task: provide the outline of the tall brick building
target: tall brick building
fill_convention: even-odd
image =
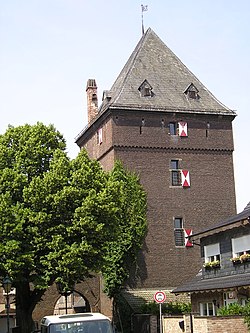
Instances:
[[[201,229],[236,213],[236,207],[233,164],[233,143],[232,122],[236,114],[217,100],[212,94],[160,39],[152,30],[148,29],[141,39],[109,91],[104,91],[102,103],[98,109],[96,80],[90,79],[87,84],[88,125],[76,138],[77,145],[87,150],[90,157],[99,160],[105,170],[110,170],[116,159],[122,160],[125,167],[137,173],[148,197],[148,231],[143,248],[138,259],[138,264],[140,276],[130,293],[144,297],[156,290],[170,290],[194,276],[201,267],[199,252],[200,248],[187,242],[185,236]]]

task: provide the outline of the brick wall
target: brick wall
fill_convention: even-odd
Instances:
[[[90,309],[93,312],[100,312],[102,309],[102,313],[108,316],[111,316],[111,310],[112,308],[110,300],[102,293],[100,278],[98,275],[90,279],[87,279],[83,282],[75,285],[74,290],[80,295],[89,303]],[[53,314],[55,306],[57,301],[61,296],[58,292],[55,283],[46,291],[41,301],[37,304],[35,309],[33,313],[33,321],[39,322],[44,316]]]
[[[193,332],[198,333],[196,332],[203,333],[249,333],[246,325],[244,322],[244,318],[239,316],[232,316],[230,317],[192,317],[193,323]],[[179,333],[183,332],[178,325],[180,321],[184,320],[185,326],[185,333],[191,333],[190,317],[191,316],[187,315],[182,317],[163,317],[163,333]]]
[[[199,248],[176,247],[174,241],[174,228],[173,221],[174,217],[182,217],[184,221],[184,228],[191,229],[196,232],[236,213],[236,206],[232,155],[233,145],[231,117],[169,113],[165,112],[160,113],[143,111],[110,111],[107,117],[102,120],[103,114],[98,119],[79,140],[81,147],[85,147],[89,153],[90,157],[99,159],[105,169],[110,171],[116,158],[122,160],[125,166],[139,175],[141,182],[147,193],[148,203],[148,232],[143,250],[138,261],[140,275],[140,279],[136,281],[136,287],[151,288],[168,288],[177,286],[190,279],[196,274],[202,266]],[[171,159],[179,159],[180,168],[190,170],[191,187],[184,189],[180,187],[174,189],[171,185],[170,163]],[[170,136],[168,124],[174,121],[188,121],[188,137]],[[103,142],[100,146],[96,144],[96,130],[103,125]],[[209,131],[207,128],[208,121],[210,125]]]
[[[114,116],[113,115],[114,127],[114,137],[113,135],[114,144],[119,145],[135,146],[166,147],[194,149],[212,149],[233,150],[233,145],[232,126],[231,119],[227,118],[223,118],[216,116],[212,116],[200,115],[202,116],[183,114],[178,115],[171,113],[161,113],[163,114],[141,111],[143,112],[125,112],[121,111]],[[173,136],[169,135],[169,129],[168,125],[170,122],[174,122],[178,123],[178,121],[186,121],[188,124],[188,137],[182,138],[178,136]],[[210,124],[209,132],[207,132],[207,125],[208,121]],[[142,119],[144,124],[142,127]]]
[[[140,259],[140,269],[145,287],[163,287],[176,286],[196,275],[199,270],[202,266],[200,256],[200,247],[189,248],[181,247],[182,248],[175,247],[174,240],[174,226],[173,221],[174,217],[182,217],[184,221],[184,227],[195,232],[209,225],[214,224],[223,216],[227,216],[229,207],[230,197],[229,193],[233,188],[228,183],[228,187],[223,185],[219,192],[218,185],[226,182],[225,175],[220,177],[220,181],[214,181],[212,173],[216,172],[221,175],[218,164],[222,163],[227,166],[229,166],[225,156],[217,156],[213,160],[210,155],[203,154],[183,154],[180,152],[164,151],[160,151],[152,149],[145,150],[141,149],[121,149],[116,149],[116,157],[124,161],[125,166],[130,168],[138,173],[142,184],[147,193],[148,203],[148,212],[147,216],[149,225],[146,241],[143,253]],[[190,171],[191,183],[191,187],[186,189],[170,187],[170,176],[169,165],[172,158],[181,158],[181,164]],[[220,209],[214,209],[220,201]]]
[[[215,317],[207,319],[208,331],[208,333],[247,333],[248,331],[246,324],[244,322],[244,318],[240,317],[226,317],[222,318],[218,317]]]

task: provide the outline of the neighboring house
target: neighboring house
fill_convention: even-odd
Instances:
[[[218,308],[232,303],[237,302],[243,305],[250,296],[250,202],[242,212],[225,220],[214,226],[207,228],[200,232],[193,235],[188,239],[196,244],[200,244],[202,261],[203,261],[203,268],[194,279],[187,283],[176,288],[173,293],[191,293],[192,311],[203,316],[215,315]]]
[[[139,255],[136,268],[129,281],[125,295],[132,305],[132,298],[153,300],[153,293],[158,290],[169,291],[191,278],[198,270],[200,266],[199,248],[193,246],[185,237],[205,226],[211,226],[220,220],[236,213],[235,187],[232,155],[234,151],[232,125],[236,113],[219,102],[161,40],[152,29],[148,29],[139,42],[109,91],[104,91],[102,105],[98,107],[97,83],[93,78],[87,81],[88,124],[75,140],[78,146],[87,150],[90,157],[99,160],[105,170],[110,170],[117,159],[121,160],[126,168],[137,173],[143,186],[147,193],[148,207],[147,215],[148,231],[143,248]]]

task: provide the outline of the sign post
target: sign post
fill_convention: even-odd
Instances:
[[[166,294],[162,291],[157,291],[154,295],[154,299],[159,305],[159,309],[160,323],[159,321],[160,327],[160,333],[162,333],[162,312],[161,305],[164,301],[165,303],[166,298]]]

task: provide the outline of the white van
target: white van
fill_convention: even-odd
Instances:
[[[45,316],[41,321],[41,333],[113,333],[113,329],[109,318],[99,313],[76,313],[78,314],[57,315]]]

